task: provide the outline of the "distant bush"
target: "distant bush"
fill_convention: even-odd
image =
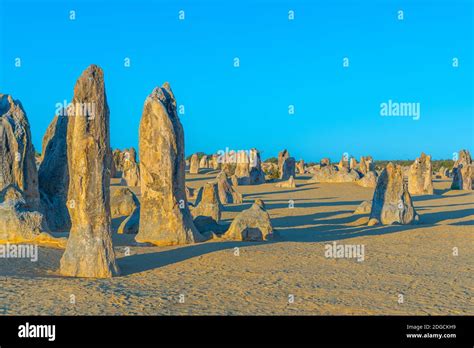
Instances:
[[[278,159],[274,157],[271,157],[267,159],[263,162],[267,163],[271,163],[278,164]]]

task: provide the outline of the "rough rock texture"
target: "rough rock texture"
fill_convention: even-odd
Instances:
[[[349,158],[344,155],[343,155],[338,165],[339,170],[344,169],[342,168],[350,169],[350,167]]]
[[[298,174],[304,174],[305,172],[304,164],[304,160],[302,158],[297,164],[297,168]]]
[[[275,185],[276,187],[283,188],[296,188],[296,184],[293,176],[289,176],[291,177],[286,181],[280,182]]]
[[[453,181],[450,189],[457,190],[467,190],[471,191],[472,189],[473,172],[472,161],[471,156],[468,150],[461,150],[458,155],[458,159],[455,163],[453,169]]]
[[[0,192],[0,244],[7,243],[31,243],[49,245],[64,248],[66,244],[66,239],[53,237],[46,232],[48,228],[43,214],[28,207],[23,194],[18,188],[13,185],[9,185]]]
[[[237,177],[234,175],[232,175],[229,180],[230,180],[230,181],[232,185],[232,186],[237,187],[239,185],[239,181]]]
[[[389,163],[378,178],[377,184],[372,201],[372,206],[369,223],[370,226],[380,223],[384,225],[388,225],[396,223],[401,224],[411,224],[419,219],[414,208],[411,197],[408,191],[406,183],[404,180],[401,166]]]
[[[369,171],[360,179],[356,181],[357,184],[363,187],[374,188],[376,187],[377,181],[377,173],[374,171]]]
[[[229,204],[236,203],[238,204],[242,203],[242,194],[236,191],[227,175],[223,170],[217,175],[216,180],[218,187],[218,192],[219,198],[222,204]]]
[[[320,160],[320,166],[322,167],[326,166],[330,166],[331,164],[331,162],[329,158],[324,158]]]
[[[278,169],[280,174],[282,171],[282,167],[283,163],[286,159],[290,157],[290,156],[289,152],[285,149],[283,151],[279,152],[278,159]]]
[[[199,168],[201,168],[205,169],[209,168],[209,160],[207,155],[203,155],[201,158],[201,159],[199,163]]]
[[[38,171],[39,187],[41,199],[42,210],[46,216],[47,223],[51,231],[59,231],[63,232],[71,230],[71,223],[69,213],[67,207],[67,198],[69,182],[69,177],[67,153],[67,132],[69,116],[55,116],[53,120],[47,129],[43,138],[42,149],[42,160]]]
[[[213,218],[217,222],[219,222],[221,218],[222,205],[219,198],[218,191],[218,183],[207,183],[199,189],[195,203],[195,207],[192,211],[193,216],[207,216]]]
[[[137,234],[139,230],[140,208],[137,208],[121,223],[118,229],[117,233],[120,234]]]
[[[113,190],[111,196],[110,201],[111,217],[114,218],[131,215],[136,209],[140,207],[139,201],[135,194],[127,187],[120,187]]]
[[[184,131],[176,111],[176,101],[168,83],[166,83],[161,87],[157,87],[146,99],[140,124],[139,138],[141,189],[140,227],[135,241],[143,243],[147,242],[157,245],[172,245],[199,242],[205,239],[194,226],[192,216],[188,208],[185,187]]]
[[[106,97],[103,70],[97,66],[91,65],[82,74],[76,83],[74,90],[73,105],[93,104],[95,112],[70,117],[67,135],[67,152],[69,171],[68,207],[72,225],[66,249],[61,259],[60,266],[60,273],[67,276],[88,277],[110,277],[119,273],[112,244],[110,221],[110,173],[107,167],[110,162],[109,111]]]
[[[349,167],[352,171],[352,169],[356,169],[358,165],[357,160],[355,158],[351,157],[349,163]]]
[[[242,179],[240,178],[245,178],[245,183],[242,180],[242,184],[248,184],[248,178],[250,174],[249,167],[249,157],[246,151],[239,151],[237,154],[237,160],[235,174],[237,178]]]
[[[368,214],[371,212],[372,206],[372,201],[370,200],[366,201],[363,201],[356,209],[353,214],[355,215],[362,214]]]
[[[136,150],[132,147],[133,148],[127,149],[123,152],[122,176],[122,183],[128,186],[132,187],[136,187],[140,185],[140,175],[139,166],[137,160]]]
[[[363,156],[360,158],[360,162],[358,166],[359,171],[364,175],[368,172],[371,171],[375,171],[375,166],[373,162],[373,160],[371,156],[367,156],[363,157]]]
[[[117,178],[121,178],[123,170],[124,157],[124,153],[118,149],[114,149],[112,153],[113,161],[113,167],[114,169],[111,177]]]
[[[20,102],[7,95],[0,94],[0,243],[20,243],[25,242],[54,245],[60,247],[65,247],[65,240],[52,238],[47,232],[49,230],[43,214],[38,211],[40,207],[40,199],[38,187],[38,176],[34,149],[31,139],[29,123],[25,112]]]
[[[295,160],[293,157],[289,157],[285,159],[284,160],[281,167],[280,168],[280,179],[283,180],[288,180],[291,176],[295,177],[296,176],[295,169]]]
[[[192,174],[198,174],[199,172],[199,158],[197,154],[193,154],[191,157],[190,164],[189,173]]]
[[[249,171],[250,171],[249,175],[250,179],[249,178],[250,185],[255,185],[264,184],[265,182],[265,174],[262,168],[262,163],[260,155],[260,152],[256,149],[251,149],[250,152],[250,158]]]
[[[344,167],[340,168],[339,170],[335,167],[331,165],[327,166],[324,166],[315,172],[312,178],[307,182],[312,183],[316,182],[325,183],[335,183],[354,182],[360,179],[360,176],[358,172],[354,170],[350,170]]]
[[[436,175],[436,178],[443,179],[448,179],[449,177],[449,169],[445,168],[446,167],[441,167],[438,171]]]
[[[411,195],[415,194],[424,195],[433,195],[432,172],[431,156],[427,156],[423,152],[420,157],[416,159],[410,167],[408,178],[408,190]]]
[[[245,210],[238,214],[231,224],[228,230],[223,237],[226,239],[230,239],[242,241],[258,241],[271,240],[276,236],[268,213],[265,209],[264,203],[260,200],[256,200],[254,204],[249,209]]]
[[[18,100],[14,100],[10,95],[0,94],[0,191],[12,184],[21,191],[28,207],[35,208],[39,208],[40,198],[38,184],[38,176],[35,157],[35,151],[32,143],[29,123],[25,112],[21,104]]]
[[[213,154],[211,158],[210,165],[214,170],[219,170],[221,167],[221,163],[219,163],[219,156],[217,154]]]

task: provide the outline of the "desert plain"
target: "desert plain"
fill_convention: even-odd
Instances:
[[[250,207],[256,198],[263,199],[278,237],[271,241],[257,242],[209,240],[201,243],[179,246],[142,246],[134,241],[134,235],[115,233],[122,218],[113,219],[113,243],[121,276],[105,279],[62,277],[58,270],[64,249],[40,247],[37,263],[26,259],[0,259],[0,315],[7,315],[474,315],[474,197],[472,191],[450,190],[451,180],[433,179],[433,195],[412,195],[413,204],[420,217],[419,224],[367,226],[368,214],[352,214],[361,202],[372,199],[374,190],[349,183],[307,183],[312,175],[305,174],[296,176],[296,189],[277,188],[274,183],[237,187],[243,195],[243,204],[227,204],[222,213],[222,223],[231,222],[239,212]],[[364,246],[365,254],[363,262],[353,258],[329,258],[325,256],[325,245],[333,243]],[[186,174],[186,185],[197,189],[216,177],[219,172],[209,169],[200,174]],[[121,186],[120,180],[112,179],[112,192]],[[289,200],[295,202],[290,209]],[[139,188],[134,191],[140,197]]]

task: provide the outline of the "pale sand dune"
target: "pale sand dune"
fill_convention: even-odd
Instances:
[[[114,236],[115,248],[123,275],[117,278],[96,280],[67,278],[56,276],[63,250],[40,248],[39,262],[33,263],[26,260],[0,259],[0,314],[16,315],[135,314],[155,315],[192,314],[272,315],[403,314],[474,314],[474,194],[463,191],[448,191],[450,181],[436,181],[434,196],[414,196],[414,203],[423,224],[410,226],[386,226],[370,227],[358,224],[363,216],[351,214],[360,202],[371,198],[373,190],[352,184],[307,184],[308,176],[298,176],[296,189],[275,188],[274,182],[258,186],[241,186],[237,189],[244,194],[244,204],[227,206],[222,218],[228,222],[240,211],[249,207],[256,197],[264,200],[273,222],[281,236],[278,241],[271,243],[211,242],[181,247],[134,247],[133,236]],[[358,262],[354,259],[329,259],[324,257],[324,244],[333,241],[342,244],[364,244],[366,261]],[[187,176],[187,186],[198,187],[213,178],[214,174]],[[289,293],[295,296],[295,303],[288,304]],[[399,293],[404,295],[404,304],[397,303]],[[125,248],[130,245],[131,256],[124,256]],[[240,256],[234,256],[234,247],[240,247]],[[294,200],[295,208],[288,208],[289,199]],[[459,256],[453,256],[453,247],[459,248]],[[185,294],[185,303],[179,303],[180,294]],[[76,304],[70,304],[71,295],[75,296]]]

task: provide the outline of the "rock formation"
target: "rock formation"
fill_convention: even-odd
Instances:
[[[246,151],[239,151],[237,154],[237,160],[235,173],[234,173],[239,180],[239,184],[246,185],[250,184],[249,183],[249,179],[248,179],[250,174],[249,167],[249,156],[248,156]]]
[[[242,194],[236,191],[231,183],[230,179],[229,179],[224,171],[222,171],[217,175],[216,180],[218,187],[218,193],[221,203],[226,204],[230,204],[235,203],[239,204],[242,203]]]
[[[141,189],[140,226],[136,241],[142,243],[148,242],[157,245],[171,245],[193,243],[205,240],[194,225],[192,217],[188,207],[185,188],[184,131],[176,111],[176,101],[168,83],[166,83],[161,87],[157,87],[146,99],[140,124],[139,138]],[[191,167],[198,165],[197,155],[193,155]]]
[[[258,241],[271,240],[276,236],[268,213],[265,209],[264,203],[260,200],[256,200],[254,204],[249,209],[245,210],[238,214],[231,224],[227,232],[223,236],[222,238],[243,241]]]
[[[209,168],[209,162],[208,157],[207,155],[203,155],[200,160],[199,163],[199,168],[201,168],[205,169]]]
[[[32,143],[29,123],[25,112],[20,102],[13,99],[10,95],[0,94],[0,191],[12,184],[21,191],[27,205],[32,208],[39,208],[40,198],[38,186],[38,176],[35,158],[35,151]]]
[[[43,214],[28,207],[28,205],[22,191],[12,184],[0,191],[0,244],[7,243],[29,243],[49,245],[64,248],[66,244],[66,240],[61,238],[54,238],[46,232],[48,229]]]
[[[328,166],[324,166],[315,172],[312,178],[307,182],[312,183],[316,182],[323,183],[335,183],[354,182],[360,179],[360,176],[358,172],[354,170],[350,170],[344,167],[338,168],[330,165]]]
[[[204,186],[199,189],[195,203],[195,207],[192,211],[193,216],[207,216],[213,218],[217,222],[219,222],[221,218],[221,214],[222,206],[219,198],[218,191],[218,183],[208,183]]]
[[[282,167],[285,160],[290,157],[290,156],[289,152],[285,149],[283,151],[279,152],[278,159],[278,169],[280,174],[282,171]]]
[[[280,179],[283,180],[288,180],[291,176],[295,177],[296,176],[295,169],[295,159],[292,157],[287,157],[289,158],[285,158],[280,168]]]
[[[368,214],[371,212],[372,206],[372,201],[370,200],[366,200],[368,201],[363,201],[356,209],[353,214],[355,215],[362,214]]]
[[[132,187],[136,187],[140,185],[140,177],[139,166],[137,162],[136,154],[136,150],[132,146],[132,148],[125,150],[123,154],[123,159],[122,180],[122,184]]]
[[[355,158],[351,157],[349,163],[349,169],[356,169],[358,165],[357,160]]]
[[[360,162],[358,166],[359,171],[364,175],[368,172],[371,171],[375,171],[375,166],[373,162],[373,160],[371,156],[365,156],[367,157],[362,157],[360,158]]]
[[[114,171],[110,174],[115,174],[111,177],[117,178],[121,178],[123,170],[124,157],[124,153],[118,149],[114,149],[112,153],[113,159],[113,163]]]
[[[302,158],[297,164],[298,175],[299,174],[305,174],[304,161]]]
[[[31,138],[30,128],[26,113],[19,101],[8,95],[0,94],[0,243],[25,243],[49,244],[64,247],[66,241],[52,237],[46,232],[49,230],[43,214],[39,211],[40,207],[40,199],[38,187],[38,176],[35,157],[35,153]]]
[[[432,172],[431,156],[427,156],[423,152],[420,157],[416,159],[410,167],[408,178],[408,190],[411,195],[417,194],[422,195],[433,195]]]
[[[199,172],[199,158],[197,154],[194,154],[191,156],[189,173],[192,174],[198,174]]]
[[[344,168],[349,169],[350,169],[349,158],[347,155],[348,154],[344,154],[341,159],[338,165],[338,169],[340,170]]]
[[[110,162],[109,111],[106,96],[103,71],[98,66],[92,65],[85,70],[77,81],[74,90],[73,105],[92,105],[85,114],[76,114],[69,117],[67,137],[67,152],[69,172],[68,207],[72,225],[66,249],[61,259],[60,266],[60,274],[68,276],[104,278],[110,277],[119,273],[112,244],[110,221],[110,173],[107,167]]]
[[[331,164],[331,162],[329,158],[324,158],[320,160],[320,166],[322,167],[326,166],[330,166]]]
[[[42,159],[38,173],[42,210],[46,216],[46,218],[49,228],[53,231],[65,232],[70,230],[71,224],[69,213],[67,206],[67,200],[69,181],[68,163],[67,154],[67,133],[69,116],[55,116],[48,128],[43,138],[42,149]]]
[[[293,176],[289,176],[291,177],[286,181],[280,182],[275,185],[276,187],[283,188],[296,188],[296,184]]]
[[[257,149],[251,149],[250,152],[249,175],[249,181],[250,185],[257,185],[265,183],[265,174],[262,168],[262,164],[261,160],[260,153]]]
[[[471,191],[472,189],[473,172],[472,161],[470,154],[468,150],[460,150],[458,156],[458,158],[454,165],[453,170],[453,181],[450,189],[457,190],[467,190]]]
[[[112,190],[110,202],[111,217],[114,218],[131,215],[140,205],[138,199],[134,193],[130,189],[126,187],[117,187]]]
[[[217,154],[213,154],[215,155],[212,155],[210,163],[210,167],[215,170],[219,170],[221,166],[221,163],[219,163],[219,156]]]
[[[369,171],[360,179],[356,181],[357,184],[363,187],[371,188],[375,188],[377,183],[377,173],[374,171]]]
[[[406,184],[404,180],[401,166],[389,163],[379,176],[372,201],[372,206],[369,223],[370,226],[380,223],[384,225],[388,225],[396,223],[401,224],[410,224],[419,220],[415,210]]]

